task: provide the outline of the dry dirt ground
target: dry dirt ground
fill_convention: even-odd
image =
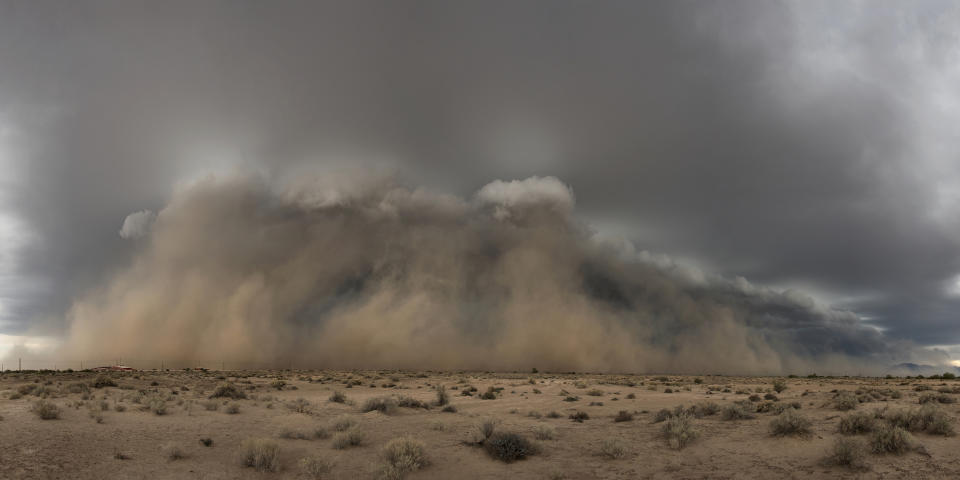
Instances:
[[[786,389],[775,394],[771,377],[680,376],[378,371],[259,371],[253,372],[141,371],[105,375],[89,372],[5,373],[0,376],[0,479],[209,478],[378,478],[384,473],[384,446],[390,439],[408,435],[422,442],[428,463],[404,477],[412,479],[487,478],[556,479],[635,478],[960,478],[960,442],[949,431],[956,429],[960,380],[853,378],[784,378]],[[921,407],[944,414],[936,428],[915,423],[908,452],[897,454],[871,453],[873,434],[844,435],[839,432],[840,420],[853,413],[865,413],[879,428],[902,411],[918,412]],[[478,441],[477,425],[490,418],[497,422],[496,431],[518,433],[538,450],[534,455],[509,463],[493,458]],[[276,471],[264,472],[243,465],[243,440],[262,437],[280,446]],[[664,426],[676,422],[658,421],[658,411],[682,406],[689,413],[681,414],[697,435],[682,448],[675,448],[663,434]],[[363,412],[367,400],[381,397],[436,402],[438,385],[445,385],[454,413],[433,405]],[[826,460],[837,438],[855,438],[865,449],[862,468],[839,466]],[[808,434],[773,435],[770,422],[795,412],[810,422]],[[337,422],[351,424],[347,432],[359,432],[360,445],[334,449]],[[330,466],[317,477],[304,473],[299,460],[309,456]],[[34,408],[41,399],[59,408],[59,418],[42,420]],[[219,385],[234,385],[246,399],[210,398]],[[726,420],[724,411],[737,403],[754,418]],[[568,418],[579,410],[590,417],[580,423]],[[632,415],[632,420],[614,422],[620,410]],[[329,401],[334,392],[345,394],[345,403]],[[837,410],[843,398],[855,409]],[[117,386],[95,386],[99,377]],[[210,438],[213,444],[205,447],[200,440]],[[182,458],[170,458],[178,448]],[[778,400],[763,399],[769,393]]]

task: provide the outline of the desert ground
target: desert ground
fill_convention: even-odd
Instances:
[[[302,478],[490,478],[553,479],[634,478],[960,478],[960,444],[955,436],[960,380],[935,378],[775,377],[380,371],[168,371],[121,372],[5,372],[0,378],[0,479],[202,478],[207,479]]]

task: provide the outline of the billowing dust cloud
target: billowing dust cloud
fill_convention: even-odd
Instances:
[[[71,326],[62,354],[74,358],[123,358],[182,367],[210,361],[250,367],[472,369],[704,373],[867,372],[910,357],[915,348],[892,342],[874,329],[864,327],[853,313],[829,309],[800,294],[757,287],[744,280],[712,276],[606,241],[573,219],[574,199],[572,190],[553,177],[490,183],[468,199],[403,187],[388,179],[320,177],[279,189],[261,177],[240,175],[228,178],[208,178],[178,190],[168,205],[154,217],[139,211],[136,226],[138,251],[130,265],[102,286],[76,301],[69,315]]]

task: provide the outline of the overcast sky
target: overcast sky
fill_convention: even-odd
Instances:
[[[947,1],[752,1],[693,2],[579,1],[376,2],[204,1],[0,1],[0,336],[59,336],[72,301],[132,260],[138,217],[123,225],[130,212],[162,210],[177,184],[211,173],[250,169],[272,177],[294,176],[306,169],[375,168],[396,173],[404,182],[466,197],[490,181],[549,175],[562,179],[576,194],[577,217],[593,229],[625,236],[640,249],[665,254],[714,273],[776,288],[801,290],[834,307],[852,311],[890,337],[929,346],[960,345],[960,116],[960,4]]]

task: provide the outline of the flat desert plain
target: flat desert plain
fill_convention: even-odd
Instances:
[[[832,377],[756,377],[588,374],[373,371],[176,371],[114,372],[8,372],[0,376],[0,479],[134,479],[405,478],[418,479],[783,478],[960,478],[960,443],[953,433],[957,426],[960,380],[947,379]]]

